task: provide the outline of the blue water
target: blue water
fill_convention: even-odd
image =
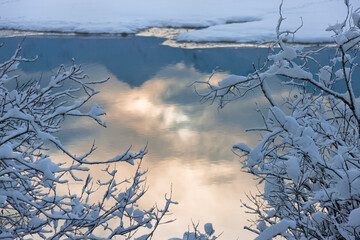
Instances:
[[[23,56],[28,58],[39,57],[35,65],[25,65],[21,67],[24,72],[47,71],[56,67],[62,64],[70,64],[73,57],[77,63],[85,64],[88,63],[100,63],[106,66],[119,79],[125,80],[132,86],[139,86],[154,75],[157,72],[168,65],[172,65],[180,62],[192,66],[199,71],[209,73],[217,66],[226,71],[236,74],[246,74],[252,71],[251,63],[261,63],[269,50],[264,48],[237,48],[185,49],[168,47],[160,44],[165,40],[159,38],[147,37],[107,38],[75,37],[27,37],[23,44]],[[6,46],[1,49],[0,59],[2,60],[12,55],[17,44],[24,38],[20,37],[0,39],[0,42],[4,42]]]
[[[22,56],[26,58],[39,57],[34,63],[22,63],[19,68],[19,73],[23,79],[32,78],[43,78],[45,82],[56,70],[60,64],[71,65],[72,59],[82,67],[92,80],[110,77],[109,82],[98,87],[101,92],[94,100],[108,112],[104,119],[109,124],[106,129],[96,126],[95,122],[84,120],[67,120],[62,131],[57,135],[65,146],[75,153],[81,153],[88,150],[94,140],[99,149],[95,157],[109,158],[126,149],[131,145],[134,151],[147,144],[149,152],[146,157],[146,165],[149,169],[149,185],[155,196],[154,201],[161,199],[156,193],[168,191],[171,183],[173,184],[174,200],[179,201],[180,205],[172,209],[177,222],[161,227],[157,239],[166,239],[170,237],[180,237],[192,220],[203,223],[212,222],[219,233],[224,231],[223,239],[248,239],[252,235],[243,230],[247,217],[239,206],[239,198],[244,199],[244,194],[255,188],[250,176],[241,173],[241,167],[236,156],[231,151],[231,146],[239,141],[253,146],[260,138],[257,134],[246,133],[245,129],[262,125],[261,118],[255,110],[255,102],[263,106],[265,101],[259,92],[251,92],[247,97],[220,110],[215,105],[201,104],[191,84],[196,80],[206,80],[216,67],[222,71],[217,75],[219,79],[230,74],[246,75],[254,70],[252,64],[260,67],[270,50],[266,48],[228,48],[182,49],[161,45],[164,39],[149,37],[45,37],[27,37],[22,44]],[[0,50],[0,62],[12,56],[22,37],[0,38],[5,44]],[[317,57],[320,62],[326,63],[334,53],[334,49],[326,49]],[[278,81],[274,81],[273,90],[277,93],[287,93]],[[360,81],[355,81],[354,88],[358,93]],[[360,76],[356,71],[354,79]],[[340,83],[338,90],[344,88]]]
[[[156,74],[161,68],[181,62],[188,66],[192,66],[197,70],[204,73],[209,73],[217,67],[232,74],[246,75],[253,72],[253,63],[257,66],[261,66],[270,51],[268,48],[220,48],[190,49],[174,48],[167,46],[161,45],[164,39],[152,37],[128,37],[124,38],[118,37],[71,37],[67,36],[61,37],[30,37],[25,38],[21,37],[5,38],[0,38],[0,42],[6,43],[4,47],[0,49],[0,61],[4,60],[11,56],[19,43],[24,39],[22,55],[28,58],[38,57],[36,64],[23,65],[21,69],[26,72],[45,72],[62,64],[70,64],[73,57],[78,64],[99,63],[106,66],[108,70],[118,78],[128,83],[132,86],[139,86]],[[330,48],[325,50],[315,58],[321,63],[327,63],[334,53],[334,49]],[[354,88],[360,88],[360,84],[358,81],[354,83]],[[359,76],[359,70],[354,75]],[[338,89],[344,89],[341,84]]]

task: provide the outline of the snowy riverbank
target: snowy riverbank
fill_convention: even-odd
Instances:
[[[269,41],[274,39],[276,26],[279,15],[278,10],[280,0],[261,0],[257,1],[245,0],[225,0],[221,1],[209,0],[204,1],[180,0],[167,1],[163,0],[155,0],[149,1],[141,0],[137,1],[123,0],[119,1],[111,0],[98,1],[94,0],[55,0],[51,1],[39,0],[20,0],[14,1],[0,0],[0,29],[66,33],[117,34],[132,34],[153,27],[191,28],[179,34],[174,38],[179,41],[212,42],[232,42],[245,43]],[[346,8],[342,0],[323,0],[319,1],[307,0],[302,1],[286,0],[283,7],[283,15],[286,19],[282,28],[292,30],[301,25],[301,16],[303,21],[303,26],[296,35],[294,42],[307,43],[331,42],[332,33],[324,30],[331,24],[342,21],[346,14]],[[354,9],[360,7],[360,1],[350,1]]]

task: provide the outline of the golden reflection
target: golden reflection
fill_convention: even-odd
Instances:
[[[111,77],[109,82],[98,87],[101,93],[97,95],[95,101],[108,112],[104,119],[108,125],[107,129],[96,127],[94,122],[87,120],[75,121],[67,120],[64,129],[63,142],[72,152],[80,154],[88,150],[91,144],[91,139],[96,139],[97,150],[91,158],[111,158],[127,149],[131,144],[134,152],[148,144],[148,153],[143,164],[144,169],[150,169],[147,178],[149,189],[141,203],[148,207],[157,201],[161,204],[165,193],[170,191],[171,185],[173,189],[173,199],[180,204],[171,208],[173,218],[178,219],[173,223],[161,226],[153,239],[167,239],[173,237],[181,237],[192,221],[201,223],[212,222],[217,233],[224,232],[222,239],[250,239],[254,235],[243,229],[249,218],[241,207],[240,199],[246,200],[245,193],[256,192],[255,184],[249,176],[241,172],[241,165],[236,155],[231,152],[231,146],[240,141],[254,146],[259,137],[258,135],[245,133],[244,129],[261,125],[254,107],[254,99],[259,103],[263,101],[256,92],[244,100],[230,105],[220,111],[214,106],[199,103],[199,99],[192,92],[189,96],[193,96],[193,102],[182,103],[183,99],[175,97],[193,90],[189,87],[195,79],[206,80],[208,76],[182,64],[176,64],[165,68],[156,75],[138,87],[132,87],[114,76],[103,66],[97,65],[85,70],[92,78]],[[131,166],[118,164],[119,176],[126,177],[132,172]],[[90,170],[95,178],[101,178],[102,174],[99,168]],[[216,81],[228,75],[226,72],[215,76],[211,81]],[[58,154],[59,159],[65,157]],[[71,133],[71,138],[66,134]]]
[[[242,228],[247,222],[243,211],[240,207],[240,203],[239,199],[245,197],[243,193],[251,191],[251,180],[244,178],[240,172],[240,164],[236,162],[221,161],[216,163],[211,163],[206,159],[194,159],[186,163],[181,159],[167,159],[159,164],[149,163],[149,171],[148,182],[150,187],[149,194],[146,198],[155,199],[170,188],[169,182],[172,182],[174,197],[180,204],[172,207],[173,217],[177,219],[175,223],[163,227],[154,238],[157,239],[166,239],[171,236],[181,236],[183,231],[187,229],[192,220],[203,224],[207,222],[212,222],[216,228],[217,233],[224,231],[223,239],[235,239],[239,236],[242,239],[249,239],[251,234],[245,232]]]

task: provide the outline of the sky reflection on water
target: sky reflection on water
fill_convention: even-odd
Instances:
[[[40,56],[36,63],[21,65],[20,74],[24,76],[35,77],[42,75],[44,79],[56,71],[58,65],[63,63],[69,65],[73,56],[78,64],[83,64],[83,68],[92,80],[110,77],[110,81],[97,87],[102,92],[93,99],[108,112],[104,119],[108,125],[107,129],[97,126],[95,122],[84,119],[80,121],[66,120],[63,131],[58,135],[64,144],[74,153],[80,154],[88,150],[94,139],[98,149],[91,158],[106,159],[124,151],[131,145],[134,152],[148,144],[148,150],[143,167],[149,169],[148,178],[149,190],[143,202],[145,206],[157,201],[161,204],[164,193],[169,192],[172,183],[173,199],[180,204],[171,208],[176,222],[162,226],[153,239],[166,239],[170,237],[180,237],[188,228],[192,220],[201,224],[212,222],[217,233],[224,232],[222,239],[248,239],[254,235],[242,229],[250,216],[244,215],[244,209],[240,208],[240,199],[245,199],[245,194],[256,190],[255,185],[250,176],[241,172],[241,166],[236,155],[231,152],[231,146],[239,141],[254,146],[259,137],[255,134],[245,133],[245,129],[262,125],[261,119],[255,110],[255,101],[261,105],[265,102],[258,92],[253,92],[247,97],[219,111],[215,105],[199,104],[199,98],[190,86],[193,81],[207,79],[213,68],[220,66],[224,71],[216,75],[214,81],[232,73],[245,74],[252,70],[251,64],[262,60],[267,53],[268,49],[191,49],[179,49],[160,45],[162,39],[141,37],[127,38],[109,38],[29,37],[23,44],[24,57]],[[0,39],[7,45],[0,50],[1,60],[11,55],[21,38]],[[278,98],[284,89],[279,87],[277,82],[273,87]],[[94,174],[100,178],[102,173],[93,168]],[[63,159],[64,155],[56,153],[54,157]],[[126,174],[128,167],[121,170]]]
[[[240,103],[220,111],[214,106],[203,105],[198,102],[198,98],[189,86],[194,79],[202,79],[207,78],[208,74],[199,73],[192,67],[186,67],[182,62],[162,68],[154,77],[137,87],[133,87],[117,79],[101,65],[87,67],[86,71],[90,76],[98,78],[97,74],[110,76],[112,80],[98,89],[102,92],[94,100],[107,110],[107,114],[104,119],[109,127],[105,129],[99,127],[95,131],[89,132],[95,126],[92,121],[68,122],[61,138],[77,152],[84,151],[89,147],[89,139],[96,139],[96,145],[100,147],[94,157],[113,157],[119,150],[123,151],[131,144],[134,151],[148,144],[148,152],[143,166],[149,170],[148,179],[149,191],[146,198],[150,204],[156,201],[162,201],[162,197],[165,192],[169,192],[172,183],[174,200],[178,201],[179,205],[172,207],[173,217],[178,221],[161,227],[154,239],[166,239],[173,236],[181,236],[191,221],[213,222],[218,232],[224,230],[224,239],[235,239],[239,236],[250,235],[241,228],[247,223],[243,211],[240,207],[239,199],[244,199],[244,192],[249,192],[254,185],[248,176],[241,173],[241,167],[236,156],[231,151],[231,146],[239,140],[253,145],[256,137],[244,133],[244,128],[251,125],[256,127],[255,112],[252,105],[247,102]],[[183,104],[181,95],[188,97]],[[73,132],[80,133],[73,137]]]

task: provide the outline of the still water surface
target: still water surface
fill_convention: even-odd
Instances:
[[[174,48],[161,45],[163,39],[147,37],[111,38],[53,37],[28,37],[23,44],[23,56],[29,58],[38,57],[37,62],[20,65],[20,74],[27,77],[41,77],[45,79],[55,72],[60,64],[70,65],[72,57],[80,64],[92,80],[110,77],[109,82],[97,87],[101,92],[94,100],[108,112],[104,119],[109,127],[103,128],[88,120],[67,120],[59,137],[72,152],[80,154],[89,149],[94,139],[98,149],[92,158],[110,158],[131,146],[134,152],[148,144],[148,152],[143,166],[149,170],[147,182],[150,188],[144,201],[144,205],[156,202],[162,204],[164,193],[169,192],[172,184],[173,199],[180,204],[171,208],[172,216],[167,219],[176,218],[175,222],[161,227],[153,239],[167,239],[171,237],[181,237],[192,221],[201,223],[212,222],[217,233],[224,232],[222,239],[249,239],[254,235],[242,229],[249,217],[240,206],[240,199],[245,199],[245,193],[257,191],[250,175],[241,172],[241,166],[236,155],[231,152],[231,145],[241,141],[253,146],[260,137],[255,134],[245,133],[245,129],[262,125],[260,116],[255,112],[255,102],[261,105],[266,101],[257,92],[253,92],[247,97],[220,110],[215,105],[201,104],[191,85],[194,80],[206,80],[214,68],[220,67],[223,71],[215,76],[215,81],[231,74],[246,74],[252,71],[252,63],[260,64],[270,50],[263,48],[237,48],[188,49]],[[0,38],[6,45],[0,49],[0,60],[4,60],[12,55],[17,45],[23,38]],[[284,95],[286,91],[274,83],[273,88],[277,97]],[[55,157],[64,159],[64,155],[54,152]],[[94,171],[100,179],[101,173]],[[322,58],[327,59],[326,53]]]

